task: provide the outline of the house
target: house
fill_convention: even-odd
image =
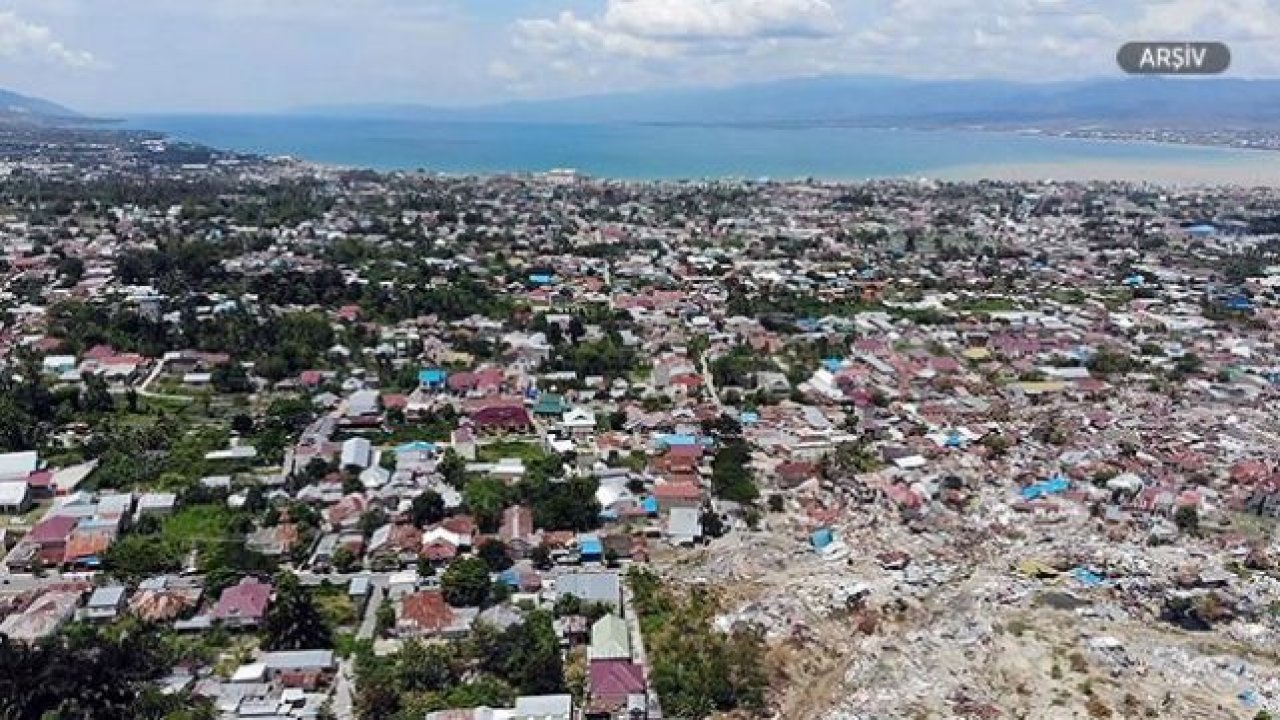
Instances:
[[[282,651],[265,653],[260,660],[265,670],[265,677],[269,680],[279,682],[286,687],[299,687],[307,689],[313,689],[324,684],[337,670],[337,664],[332,650],[302,650],[298,651]]]
[[[257,626],[265,619],[272,591],[272,586],[247,576],[238,584],[223,590],[218,601],[209,611],[209,617],[231,627],[250,627]]]
[[[597,660],[590,663],[588,682],[589,699],[585,713],[585,717],[634,717],[633,712],[638,709],[642,718],[646,713],[647,688],[641,667],[628,660]]]
[[[631,647],[628,627],[626,622],[620,617],[614,614],[608,614],[596,621],[591,628],[591,636],[588,657],[591,661],[600,660],[631,659]]]
[[[363,470],[373,465],[373,446],[367,438],[356,437],[343,441],[340,457],[340,467],[344,468],[353,467]]]
[[[35,451],[0,453],[0,481],[4,481],[24,479],[39,469],[39,454]]]
[[[76,518],[63,515],[53,515],[36,524],[22,542],[33,546],[41,562],[47,566],[57,566],[63,563],[67,545],[78,523]]]
[[[0,482],[0,514],[20,515],[28,511],[34,505],[30,487],[26,480]]]
[[[472,412],[469,417],[471,423],[477,432],[484,433],[509,433],[526,432],[532,430],[532,421],[528,412],[523,406],[509,405],[491,405]]]
[[[94,521],[88,520],[79,524],[67,541],[64,552],[63,565],[79,568],[96,569],[101,566],[103,556],[115,538],[115,532],[108,529],[91,529]]]
[[[617,572],[570,572],[561,575],[556,579],[555,586],[556,600],[570,594],[587,603],[601,603],[620,610],[622,604],[621,582]]]
[[[666,513],[675,508],[698,508],[702,506],[703,494],[701,487],[690,482],[674,482],[656,484],[652,491],[652,497],[656,499],[661,513]]]
[[[65,590],[48,590],[36,597],[25,609],[8,615],[0,623],[0,635],[7,636],[10,640],[27,643],[31,643],[53,633],[64,623],[72,619],[83,594],[83,589],[69,589]]]
[[[107,621],[114,620],[124,608],[125,602],[125,588],[121,586],[98,587],[91,595],[85,607],[85,617],[92,621]]]
[[[696,508],[678,507],[671,510],[667,519],[667,526],[666,530],[667,536],[671,543],[682,546],[690,546],[701,540],[702,532],[700,510]]]
[[[177,496],[173,493],[155,492],[157,493],[144,493],[139,498],[135,515],[139,518],[146,516],[164,517],[173,514],[177,503]]]
[[[574,716],[573,700],[571,695],[565,694],[555,694],[553,695],[525,696],[517,697],[513,708],[508,716],[508,720],[571,720]]]
[[[465,636],[478,611],[474,608],[468,609],[455,609],[449,606],[440,591],[424,591],[405,595],[401,602],[400,611],[395,627],[397,637],[436,637],[457,638]]]
[[[589,436],[596,432],[597,420],[595,413],[588,409],[579,407],[575,407],[568,410],[564,413],[558,427],[570,436],[576,438],[581,438]]]
[[[541,417],[554,417],[563,415],[568,409],[562,395],[555,393],[543,393],[539,398],[533,409],[534,414]]]

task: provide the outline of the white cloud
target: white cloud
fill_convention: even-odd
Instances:
[[[600,24],[609,30],[637,37],[677,40],[763,38],[796,36],[817,37],[831,35],[838,31],[839,20],[829,0],[611,0]]]
[[[516,45],[552,53],[595,52],[644,60],[672,59],[687,54],[745,51],[756,44],[781,39],[818,39],[832,36],[839,31],[840,21],[829,0],[608,0],[603,13],[593,18],[584,18],[567,9],[553,18],[525,19],[517,21]]]
[[[0,56],[10,59],[51,63],[73,68],[89,68],[100,64],[92,54],[86,51],[71,49],[55,38],[48,27],[26,21],[11,11],[0,11]]]

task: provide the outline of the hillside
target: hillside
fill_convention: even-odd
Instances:
[[[15,121],[23,120],[34,121],[79,118],[80,114],[70,109],[47,100],[28,96],[6,90],[0,89],[0,120]]]

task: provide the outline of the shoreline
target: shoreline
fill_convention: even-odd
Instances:
[[[1071,182],[1120,182],[1177,187],[1211,186],[1220,187],[1280,187],[1280,162],[1252,162],[1242,165],[1191,164],[1131,161],[1062,161],[1034,162],[959,165],[934,171],[924,176],[941,180],[963,182],[978,182],[984,180],[1023,182],[1048,181]]]

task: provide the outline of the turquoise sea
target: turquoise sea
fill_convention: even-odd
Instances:
[[[1202,175],[1207,182],[1280,165],[1273,153],[1184,146],[1070,139],[1021,134],[975,131],[838,128],[795,128],[622,124],[535,124],[492,122],[450,122],[282,116],[170,115],[137,117],[127,120],[127,127],[148,129],[221,148],[272,155],[288,155],[321,163],[379,169],[417,169],[456,174],[546,171],[555,168],[572,168],[594,176],[627,179],[676,179],[724,177],[791,179],[807,177],[846,180],[886,177],[987,177],[1038,171],[1065,178],[1067,167],[1088,173],[1133,175],[1137,179],[1186,181]]]

